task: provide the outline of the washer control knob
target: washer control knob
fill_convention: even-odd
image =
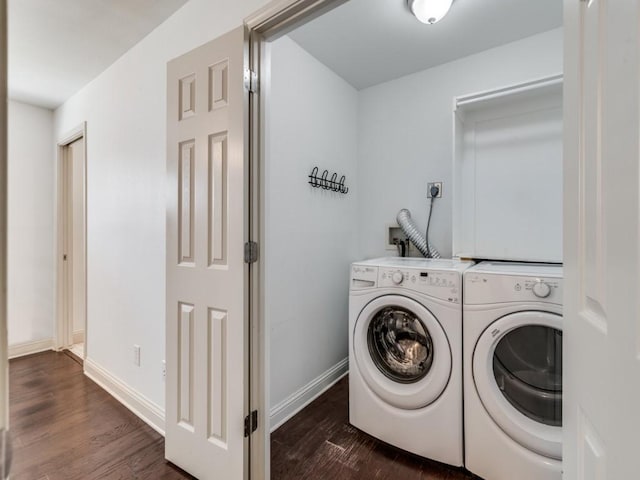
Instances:
[[[549,296],[551,292],[551,290],[548,284],[541,280],[539,280],[534,284],[532,289],[535,296],[541,298],[545,298]]]
[[[394,284],[399,285],[403,282],[404,278],[403,273],[399,271],[395,271],[392,276],[392,280]]]

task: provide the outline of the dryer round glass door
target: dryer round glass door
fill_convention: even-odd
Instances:
[[[531,419],[550,426],[562,426],[562,331],[556,328],[540,325],[528,325],[516,328],[502,337],[496,346],[493,358],[493,370],[496,381],[502,393],[512,406]]]
[[[509,436],[528,449],[551,458],[561,459],[562,389],[562,316],[551,313],[528,311],[508,315],[497,320],[486,329],[477,342],[473,358],[473,373],[477,391],[484,406],[493,419]]]
[[[435,401],[445,389],[451,374],[452,356],[447,337],[440,323],[422,304],[409,298],[397,295],[386,295],[373,300],[361,312],[354,327],[353,338],[353,348],[357,368],[368,386],[374,393],[388,404],[405,409],[414,409],[421,408]]]

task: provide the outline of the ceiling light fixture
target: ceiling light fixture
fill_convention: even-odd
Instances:
[[[426,24],[433,24],[439,21],[447,14],[451,7],[453,0],[408,0],[408,4],[411,11],[418,20]]]

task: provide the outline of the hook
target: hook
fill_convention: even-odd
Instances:
[[[333,173],[333,174],[330,181],[330,189],[335,192],[337,192],[338,191],[336,187],[337,187],[337,181],[336,183],[337,173]]]
[[[328,178],[327,177],[329,173],[328,170],[324,170],[321,177],[321,184],[322,188],[326,190],[327,189],[329,188]]]
[[[310,175],[309,176],[310,180],[309,182],[312,186],[312,187],[316,188],[319,186],[318,183],[318,179],[317,175],[318,171],[318,167],[314,167]]]
[[[346,180],[346,177],[343,175],[340,180],[339,185],[339,189],[340,193],[346,194],[348,191],[348,189],[344,184]]]
[[[317,166],[312,169],[311,175],[310,173],[308,183],[315,188],[321,188],[325,190],[330,190],[334,192],[346,194],[349,190],[345,185],[346,178],[343,174],[338,181],[338,175],[336,171],[329,177],[329,170],[324,170],[321,176],[318,176],[319,170]]]

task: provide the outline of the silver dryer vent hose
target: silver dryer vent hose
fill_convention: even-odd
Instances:
[[[411,212],[407,209],[403,209],[398,212],[396,219],[399,226],[407,237],[426,258],[441,258],[441,256],[430,242],[427,248],[427,242],[423,233],[419,231],[411,217]]]

